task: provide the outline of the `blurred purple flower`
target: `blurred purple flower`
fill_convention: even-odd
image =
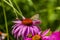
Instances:
[[[28,36],[28,34],[33,34],[31,35],[37,34],[40,30],[37,25],[38,24],[40,24],[40,20],[32,20],[27,18],[27,19],[20,20],[12,21],[16,24],[12,26],[14,27],[11,28],[13,28],[12,33],[14,36],[14,37],[18,37],[17,38],[21,36],[24,37]]]
[[[57,32],[53,32],[49,38],[49,40],[60,40],[60,30],[59,32],[55,31]]]

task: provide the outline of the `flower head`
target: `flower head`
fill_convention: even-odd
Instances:
[[[33,36],[32,39],[33,40],[48,40],[49,38],[50,37],[45,35],[51,30],[49,29],[43,32],[44,33],[39,32],[38,34]]]
[[[27,35],[30,34],[34,35],[38,33],[39,31],[40,33],[40,30],[36,24],[39,24],[41,22],[38,20],[34,20],[26,18],[22,20],[20,20],[12,21],[16,24],[14,25],[13,25],[12,29],[13,27],[12,34],[14,34],[14,36],[18,38],[18,37],[22,36],[23,37],[29,36]]]

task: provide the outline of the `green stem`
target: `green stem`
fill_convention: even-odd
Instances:
[[[6,29],[7,35],[8,33],[7,40],[9,40],[9,36],[8,29],[7,20],[5,10],[3,6],[4,17]]]
[[[19,7],[16,2],[17,1],[14,2],[19,12],[22,14],[22,13]]]
[[[16,16],[16,18],[18,18],[18,14],[17,16],[15,9],[13,9]],[[13,6],[12,2],[9,0],[10,4]]]
[[[16,18],[18,18],[18,14],[17,16],[15,9],[13,9],[16,16]],[[10,4],[13,6],[12,2],[9,0]]]
[[[19,14],[23,19],[24,17],[20,11],[20,13],[16,10],[12,4],[11,0],[9,4],[6,0],[2,0],[9,5],[9,6],[13,8],[13,10],[16,12],[15,15],[16,13]],[[11,4],[10,5],[10,3],[11,3]]]

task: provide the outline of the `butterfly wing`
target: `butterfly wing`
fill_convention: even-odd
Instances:
[[[33,20],[38,20],[39,18],[39,14],[36,14],[30,18]]]

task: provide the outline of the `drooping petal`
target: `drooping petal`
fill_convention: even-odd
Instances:
[[[33,20],[33,24],[36,25],[36,24],[40,24],[42,22],[39,20]]]
[[[19,25],[20,29],[18,30],[16,29],[18,31],[14,32],[13,31],[14,37],[18,37],[18,35],[19,31],[23,28],[23,25],[21,25],[20,27]],[[15,30],[14,29],[14,31],[15,31]]]
[[[12,21],[13,23],[17,23],[22,24],[22,21],[18,20],[19,21]]]
[[[30,28],[28,26],[27,35],[30,33]]]
[[[44,36],[51,30],[49,29],[45,30],[42,34],[42,36]]]
[[[31,30],[32,35],[34,35],[34,31],[32,27],[30,27],[30,32]]]
[[[37,35],[41,35],[42,31],[41,31],[37,33],[39,34]]]
[[[27,28],[28,27],[24,27],[22,31],[22,35],[24,38],[24,33],[26,32]]]
[[[22,26],[17,27],[14,31],[15,34],[18,30],[20,30]]]
[[[18,35],[19,29],[14,35],[15,38],[17,38],[17,33]]]
[[[11,27],[13,28],[17,25],[19,24],[15,24]]]
[[[18,24],[14,27],[13,28],[12,33],[13,35],[14,31],[17,27],[19,27],[20,24]]]
[[[24,33],[24,38],[27,38],[28,34],[27,36],[28,28],[28,26],[26,30]]]
[[[33,29],[35,32],[36,33],[40,32],[39,28],[37,26],[33,26]]]
[[[17,35],[17,37],[21,37],[19,36],[23,33],[22,32],[24,26],[22,25]]]

